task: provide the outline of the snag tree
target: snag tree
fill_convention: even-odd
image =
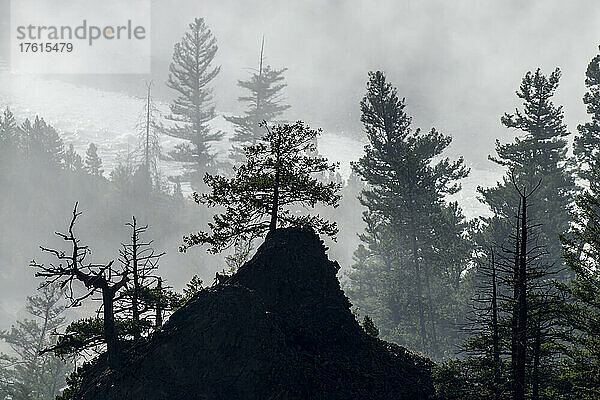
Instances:
[[[111,367],[118,368],[120,363],[120,355],[118,335],[114,315],[114,303],[117,293],[126,286],[129,274],[128,269],[115,267],[113,260],[103,264],[88,262],[87,258],[90,254],[90,248],[86,245],[82,245],[75,235],[74,228],[77,219],[81,214],[77,209],[77,202],[72,213],[72,217],[66,234],[56,231],[56,235],[68,243],[71,249],[66,250],[58,250],[41,246],[41,250],[52,255],[57,259],[58,263],[41,264],[33,260],[30,265],[37,269],[36,276],[45,278],[44,286],[58,282],[62,288],[68,288],[66,294],[72,306],[79,306],[83,300],[99,292],[102,297],[102,309],[103,313],[102,326],[102,340],[106,345],[108,362]],[[90,343],[77,343],[77,336],[62,337],[52,350],[59,350],[66,347],[84,347]],[[84,285],[85,290],[80,294],[73,285],[78,282]]]

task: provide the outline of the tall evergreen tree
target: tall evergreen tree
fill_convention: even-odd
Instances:
[[[585,84],[588,89],[583,98],[583,101],[587,108],[587,113],[591,116],[591,121],[578,126],[579,135],[575,137],[573,152],[577,162],[580,177],[586,180],[591,184],[598,184],[600,175],[597,171],[597,167],[600,166],[600,53],[592,59],[587,67],[586,74]]]
[[[186,169],[186,179],[198,190],[205,172],[215,170],[215,158],[211,152],[210,143],[219,139],[223,135],[211,132],[207,122],[215,117],[215,108],[213,102],[212,90],[209,85],[219,72],[221,67],[213,67],[212,63],[218,49],[214,35],[205,23],[204,18],[195,18],[188,28],[181,41],[175,44],[167,85],[177,92],[177,96],[170,106],[171,114],[166,117],[173,125],[164,130],[167,135],[187,141],[178,145],[170,154],[173,160],[183,163]]]
[[[102,177],[104,171],[102,168],[102,161],[97,152],[98,148],[94,143],[90,143],[86,151],[86,155],[85,159],[84,168],[87,173],[92,176],[98,177]]]
[[[232,157],[237,162],[242,162],[244,158],[244,146],[256,144],[262,138],[264,130],[260,124],[264,122],[271,123],[291,106],[283,103],[282,94],[283,89],[287,86],[284,82],[284,74],[287,68],[275,69],[268,65],[264,66],[264,39],[263,37],[258,67],[246,81],[238,81],[238,86],[246,90],[248,94],[237,99],[241,103],[248,104],[243,116],[226,117],[227,120],[235,124],[235,133],[233,139]]]
[[[407,344],[415,337],[419,339],[409,344],[436,356],[440,356],[436,326],[431,295],[434,277],[438,277],[440,270],[434,267],[436,261],[444,258],[444,253],[450,249],[443,245],[450,240],[449,236],[456,235],[455,222],[448,223],[447,205],[444,201],[444,195],[456,193],[461,187],[456,181],[469,174],[462,158],[452,162],[447,158],[434,162],[451,143],[451,137],[442,135],[434,129],[424,134],[419,129],[412,131],[410,127],[411,120],[404,110],[406,103],[398,98],[395,88],[387,82],[383,73],[378,71],[369,74],[367,93],[361,103],[362,120],[369,142],[365,147],[365,155],[352,167],[369,186],[361,194],[361,203],[368,208],[364,216],[368,229],[362,239],[367,245],[371,256],[361,255],[363,259],[373,258],[381,261],[376,268],[385,286],[385,299],[381,307],[388,311],[388,324],[377,321],[384,336],[389,335]],[[357,264],[352,284],[358,288],[371,284],[361,272],[362,265]],[[377,318],[377,310],[370,310],[366,312]]]
[[[584,95],[583,101],[591,118],[589,122],[578,126],[579,134],[575,139],[574,153],[579,169],[579,176],[585,180],[588,186],[578,197],[569,232],[561,238],[563,246],[565,263],[574,274],[574,279],[569,283],[559,283],[559,288],[565,299],[561,312],[561,323],[565,328],[566,336],[563,340],[569,344],[563,347],[564,363],[561,384],[557,390],[563,399],[574,399],[590,400],[600,397],[600,277],[598,260],[600,260],[600,55],[596,55],[587,66],[585,83],[589,91]]]
[[[0,359],[7,360],[10,365],[5,371],[6,376],[0,383],[0,393],[6,398],[28,400],[26,399],[53,400],[64,386],[66,377],[73,366],[50,353],[43,353],[43,350],[57,342],[52,333],[61,326],[65,320],[63,313],[65,306],[61,303],[63,292],[56,283],[42,288],[39,295],[27,297],[26,310],[34,319],[26,319],[19,321],[7,331],[0,331],[0,338],[10,346],[16,356],[1,354]]]
[[[194,194],[195,201],[211,207],[222,206],[226,210],[221,214],[215,215],[209,225],[211,232],[201,232],[185,237],[181,250],[200,244],[208,244],[214,253],[241,243],[251,246],[253,240],[281,226],[298,226],[310,228],[317,232],[334,236],[337,232],[336,224],[325,220],[317,215],[302,215],[292,210],[293,205],[313,208],[319,203],[336,208],[339,200],[339,183],[324,183],[315,176],[325,171],[337,169],[337,165],[328,163],[327,158],[310,156],[314,149],[313,138],[319,135],[322,131],[311,129],[299,120],[294,124],[277,125],[271,129],[266,126],[267,132],[259,143],[245,148],[247,163],[234,168],[235,176],[231,178],[207,174],[204,181],[212,190],[206,194]]]
[[[563,399],[593,400],[600,397],[600,266],[600,186],[594,185],[591,190],[586,191],[578,198],[572,226],[568,234],[562,238],[566,264],[574,272],[575,278],[568,284],[558,284],[566,298],[560,314],[562,325],[566,327],[567,334],[564,341],[568,343],[563,349],[564,358],[564,368],[559,392]]]
[[[527,72],[516,95],[523,101],[523,108],[516,110],[514,114],[505,114],[501,119],[502,124],[508,128],[517,130],[521,133],[512,144],[496,142],[496,156],[489,156],[490,160],[499,165],[509,168],[519,186],[531,187],[541,179],[541,184],[536,193],[537,202],[530,217],[544,225],[540,231],[540,240],[548,252],[545,262],[548,264],[561,259],[562,252],[558,236],[568,228],[569,214],[575,188],[574,178],[567,169],[567,137],[569,133],[563,121],[563,107],[553,105],[552,99],[558,87],[560,75],[559,68],[546,77],[539,69],[534,72]],[[508,174],[494,188],[478,188],[484,202],[498,215],[510,218],[514,204],[518,204],[518,199]]]

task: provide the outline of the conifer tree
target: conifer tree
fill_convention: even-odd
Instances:
[[[451,138],[443,135],[434,129],[424,134],[418,129],[414,131],[410,128],[411,120],[404,110],[404,101],[399,99],[395,89],[387,82],[383,73],[379,71],[369,74],[367,93],[361,103],[362,120],[369,142],[365,147],[365,155],[352,167],[369,186],[361,194],[360,201],[367,209],[364,215],[367,231],[360,239],[369,246],[363,248],[360,258],[366,262],[355,266],[356,270],[351,284],[359,292],[369,290],[373,293],[380,292],[378,303],[373,304],[374,296],[368,295],[360,306],[376,317],[378,308],[389,311],[384,321],[378,320],[383,335],[393,335],[395,339],[437,356],[441,354],[435,347],[438,340],[431,301],[433,281],[439,272],[432,269],[435,261],[450,248],[435,246],[449,241],[448,236],[456,234],[454,230],[437,229],[448,224],[443,222],[448,215],[444,196],[458,192],[460,186],[456,181],[468,175],[468,170],[461,159],[452,162],[447,158],[434,162],[450,144]],[[382,285],[378,288],[365,289],[377,282]],[[374,282],[368,280],[381,275],[381,279]],[[375,269],[370,274],[362,268]],[[408,313],[400,310],[411,309]]]
[[[64,155],[64,168],[69,171],[75,172],[79,172],[83,171],[83,160],[81,156],[77,152],[74,148],[73,144],[69,144],[69,145]]]
[[[533,218],[534,210],[538,203],[537,190],[541,182],[532,187],[518,187],[514,177],[510,178],[519,201],[514,208],[513,218],[497,216],[482,219],[485,224],[478,226],[476,254],[477,267],[474,275],[478,287],[472,302],[473,309],[466,327],[470,335],[463,345],[464,357],[443,365],[438,372],[440,379],[455,380],[454,384],[447,382],[439,382],[441,396],[450,399],[478,399],[513,400],[553,398],[553,388],[557,375],[557,349],[561,347],[564,337],[556,328],[558,298],[553,283],[558,271],[555,265],[544,264],[548,253],[540,240],[539,233],[543,225]],[[450,389],[450,385],[461,388],[460,390]]]
[[[256,144],[262,138],[264,130],[261,126],[262,122],[271,123],[291,106],[283,103],[282,92],[287,85],[284,82],[284,74],[287,68],[274,69],[269,65],[264,66],[264,37],[263,39],[258,67],[246,81],[239,80],[237,85],[249,93],[239,97],[238,102],[248,104],[243,116],[226,117],[227,120],[235,124],[235,133],[233,139],[232,157],[237,162],[243,162],[244,154],[243,147]]]
[[[223,213],[215,215],[209,225],[211,232],[201,232],[184,237],[183,251],[193,245],[208,244],[211,252],[217,252],[240,243],[251,245],[253,240],[279,227],[290,226],[298,226],[310,228],[317,232],[333,236],[337,233],[336,223],[325,220],[317,215],[302,215],[292,210],[293,205],[313,208],[319,203],[336,208],[339,200],[339,183],[324,183],[316,177],[323,172],[337,169],[337,164],[329,164],[326,158],[308,155],[315,150],[313,139],[319,135],[322,131],[311,129],[300,121],[293,124],[277,125],[271,128],[265,126],[267,132],[259,143],[245,148],[246,163],[234,169],[235,175],[231,179],[223,176],[207,174],[204,181],[211,189],[209,193],[203,194],[194,193],[195,201],[211,207],[220,206],[226,208]]]
[[[66,377],[72,368],[71,364],[51,354],[42,351],[55,343],[56,339],[53,335],[54,331],[62,326],[65,320],[63,313],[65,306],[61,303],[63,292],[58,285],[54,284],[41,288],[39,295],[27,297],[26,310],[33,319],[26,319],[18,321],[8,331],[0,331],[0,339],[10,346],[15,355],[0,354],[0,360],[5,360],[9,366],[6,367],[4,379],[0,380],[0,392],[6,399],[28,399],[53,400],[64,386]]]
[[[600,350],[600,268],[599,262],[600,258],[600,188],[597,184],[578,197],[571,230],[562,239],[566,264],[573,272],[575,277],[569,284],[561,283],[559,287],[566,298],[561,309],[561,325],[567,328],[565,340],[569,345],[563,347],[564,365],[559,393],[566,399],[592,400],[600,397]]]
[[[133,158],[131,153],[126,153],[122,154],[118,154],[116,158],[116,165],[110,173],[110,179],[119,189],[128,193],[132,191],[134,183],[135,166],[133,162]]]
[[[64,146],[62,140],[54,128],[46,123],[43,118],[36,116],[32,122],[28,119],[23,122],[21,129],[23,136],[21,140],[21,148],[24,153],[26,158],[31,160],[36,159],[53,167],[60,167],[64,157]]]
[[[596,55],[587,66],[585,83],[589,91],[584,95],[583,101],[591,118],[589,122],[578,126],[579,135],[575,138],[574,153],[578,166],[579,176],[586,181],[588,186],[577,198],[569,232],[561,238],[565,263],[575,277],[570,283],[559,283],[558,287],[565,298],[560,311],[560,321],[566,332],[564,340],[568,345],[563,347],[564,364],[561,379],[557,391],[565,399],[576,399],[591,400],[600,396],[600,378],[598,374],[600,370],[600,324],[600,277],[598,260],[600,260],[600,55]]]
[[[0,115],[0,153],[8,154],[17,151],[19,148],[19,135],[20,137],[19,128],[13,114],[8,107],[3,111],[3,115]]]
[[[187,141],[177,146],[170,154],[173,160],[184,163],[187,172],[185,178],[197,189],[201,183],[204,173],[209,171],[213,171],[215,167],[215,160],[210,147],[211,142],[218,140],[222,135],[211,131],[207,123],[216,116],[213,101],[212,91],[209,85],[219,72],[221,68],[212,66],[213,60],[218,49],[215,37],[202,18],[195,18],[188,28],[181,41],[175,44],[173,56],[169,71],[167,86],[176,91],[177,96],[170,106],[170,113],[166,118],[172,122],[171,126],[165,128],[165,133],[170,136]]]
[[[546,77],[538,68],[534,73],[528,72],[522,80],[517,96],[523,101],[523,109],[516,109],[514,114],[505,114],[501,119],[502,124],[509,129],[516,129],[521,133],[512,144],[496,142],[496,156],[489,156],[490,160],[502,166],[509,168],[519,186],[531,187],[541,179],[542,183],[537,192],[538,203],[533,210],[533,219],[543,224],[540,234],[540,239],[549,253],[545,261],[548,264],[561,259],[561,248],[558,236],[568,228],[569,214],[575,188],[574,180],[567,168],[567,137],[569,133],[563,121],[563,107],[553,105],[552,99],[558,87],[560,75],[559,68]],[[507,174],[494,188],[478,188],[484,202],[499,216],[510,217],[514,205],[519,202],[509,175]]]
[[[580,177],[586,180],[591,184],[598,184],[600,175],[597,171],[597,167],[600,166],[600,55],[596,55],[590,62],[586,71],[585,85],[589,89],[582,99],[587,108],[587,113],[591,116],[591,121],[578,126],[579,135],[575,137],[573,150],[577,163]]]
[[[183,290],[183,299],[186,301],[192,298],[192,297],[203,289],[203,283],[202,279],[199,278],[198,275],[194,275],[191,280],[187,283],[185,288]]]
[[[86,155],[85,159],[84,168],[87,173],[92,176],[99,177],[103,176],[102,162],[97,152],[97,147],[94,143],[90,143],[86,151]]]

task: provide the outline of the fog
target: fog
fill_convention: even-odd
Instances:
[[[218,116],[211,124],[214,130],[226,131],[225,140],[214,149],[225,155],[229,147],[228,136],[233,129],[222,117],[241,113],[239,79],[246,79],[258,63],[261,40],[265,42],[265,62],[277,68],[287,67],[285,101],[292,106],[285,114],[286,120],[302,120],[325,131],[318,150],[331,160],[340,162],[343,179],[350,177],[350,162],[359,158],[365,139],[360,120],[360,105],[369,71],[382,69],[406,102],[415,126],[428,130],[433,126],[454,139],[447,156],[464,156],[473,173],[463,183],[464,190],[456,196],[469,219],[486,213],[486,208],[476,200],[476,186],[492,186],[504,172],[487,160],[496,139],[509,140],[515,134],[500,125],[499,117],[519,104],[514,94],[524,74],[539,67],[547,74],[559,66],[563,73],[554,103],[564,105],[565,120],[572,134],[587,117],[581,99],[585,90],[584,77],[588,62],[597,53],[600,4],[595,1],[566,2],[555,0],[485,2],[479,1],[289,1],[282,3],[267,1],[152,1],[151,47],[152,51],[151,75],[15,75],[8,72],[10,15],[8,0],[0,0],[0,110],[10,107],[19,123],[38,114],[57,129],[65,144],[73,144],[81,156],[90,142],[98,143],[107,178],[118,155],[137,145],[136,131],[147,83],[152,79],[157,105],[165,113],[174,93],[165,84],[175,42],[179,41],[193,17],[203,17],[216,36],[219,48],[214,62],[223,68],[212,84]],[[41,193],[26,180],[5,180],[1,191],[0,270],[0,329],[6,328],[24,314],[24,298],[34,292],[37,283],[26,263],[40,256],[37,246],[54,240],[52,232],[65,229],[74,201],[79,201],[86,216],[81,222],[81,230],[102,257],[110,258],[126,233],[124,225],[133,213],[141,215],[157,235],[156,246],[168,253],[161,268],[170,284],[179,291],[194,273],[210,283],[216,271],[223,267],[222,257],[206,256],[204,250],[196,249],[184,255],[177,252],[182,236],[205,226],[208,214],[189,200],[178,218],[170,219],[171,206],[153,208],[156,203],[131,201],[112,194],[103,199],[75,178],[63,187],[42,187],[49,192]],[[358,241],[356,234],[361,225],[359,204],[353,197],[338,214],[341,231],[337,243],[330,242],[332,257],[348,268]],[[0,165],[8,175],[18,174],[16,160],[4,159]],[[178,164],[161,160],[164,175],[179,175]],[[34,171],[44,167],[31,163],[25,175],[38,185]],[[161,143],[166,151],[177,142],[164,137]]]
[[[290,119],[301,118],[326,129],[361,137],[358,104],[363,94],[367,70],[383,69],[405,98],[416,125],[426,127],[434,125],[454,138],[453,152],[466,154],[468,160],[483,166],[496,137],[505,137],[508,133],[498,124],[499,116],[515,107],[514,93],[525,71],[540,67],[547,72],[559,66],[564,73],[556,101],[565,105],[566,121],[573,131],[586,112],[580,102],[586,65],[597,49],[596,26],[600,11],[597,3],[590,1],[568,2],[539,0],[528,2],[426,1],[378,1],[375,6],[369,1],[348,2],[336,1],[292,1],[281,7],[267,1],[250,2],[216,1],[152,1],[152,78],[161,83],[165,81],[174,44],[181,36],[193,16],[204,16],[218,39],[219,50],[216,59],[223,69],[214,84],[218,110],[239,112],[237,80],[247,76],[248,68],[257,66],[261,38],[264,34],[266,61],[276,67],[288,67],[286,96],[291,104]],[[141,94],[148,76],[88,76],[62,77],[69,80],[110,90],[125,89],[135,96]],[[7,54],[7,12],[1,12],[0,23],[3,30],[0,54]],[[164,85],[157,85],[157,92],[167,100],[171,94]],[[1,0],[0,4],[5,11],[9,1]],[[474,148],[483,150],[478,152],[466,151]]]

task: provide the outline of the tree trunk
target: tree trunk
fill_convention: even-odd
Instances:
[[[103,320],[104,335],[107,346],[107,360],[110,367],[114,369],[118,369],[120,365],[120,353],[118,337],[114,317],[113,291],[107,287],[102,289],[103,305]]]
[[[136,220],[134,216],[133,220],[132,249],[133,287],[132,300],[133,337],[136,341],[140,339],[141,335],[140,331],[140,327],[138,301],[138,296],[140,292],[139,277],[137,253],[138,250],[136,226]]]
[[[431,291],[430,278],[429,269],[425,269],[425,281],[427,292],[428,300],[427,298],[428,304],[428,315],[431,327],[432,349],[432,353],[436,356],[438,356],[438,348],[436,328],[436,323],[435,319],[433,315],[433,311]]]
[[[517,215],[516,228],[515,255],[513,267],[513,298],[511,322],[511,366],[512,384],[515,385],[516,379],[517,349],[518,320],[519,308],[518,310],[519,292],[519,277],[520,229],[521,204],[519,200],[519,205]]]
[[[273,201],[271,213],[271,218],[269,228],[270,233],[271,232],[277,229],[277,223],[279,203],[279,170],[277,170],[276,173],[275,186],[273,194]]]
[[[161,327],[163,323],[162,316],[162,305],[160,297],[162,294],[162,278],[159,277],[158,280],[157,286],[157,290],[159,298],[159,301],[157,301],[156,308],[156,318],[155,322],[156,328],[160,328]]]
[[[276,154],[275,177],[275,185],[273,195],[273,199],[269,229],[270,232],[276,230],[277,226],[278,213],[279,203],[279,199],[280,173],[281,164],[280,159],[280,153],[281,139],[279,131],[278,136],[276,140],[276,148],[275,150]]]
[[[521,223],[521,242],[519,258],[519,279],[518,279],[519,293],[517,330],[515,382],[515,400],[525,400],[525,394],[526,361],[527,339],[527,301],[526,294],[527,286],[526,284],[527,278],[527,210],[526,197],[522,195],[521,200],[522,204]]]
[[[493,345],[494,379],[494,391],[498,397],[500,380],[500,351],[499,340],[498,317],[497,292],[496,273],[496,268],[493,248],[491,251],[491,261],[492,283],[492,299],[491,303],[492,313],[492,341]]]
[[[532,395],[532,400],[539,400],[540,377],[539,374],[540,357],[541,347],[541,331],[540,326],[538,321],[536,325],[535,338],[534,346],[533,367],[533,374],[532,378],[533,382]]]
[[[426,331],[424,319],[424,313],[422,301],[422,287],[420,271],[420,267],[418,259],[418,253],[415,234],[413,233],[411,237],[413,264],[415,272],[415,277],[417,293],[417,304],[419,316],[420,331],[421,345],[421,350],[425,352],[426,336]]]

